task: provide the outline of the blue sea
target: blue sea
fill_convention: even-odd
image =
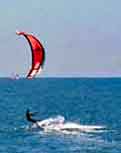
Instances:
[[[121,153],[121,78],[40,78],[31,80],[23,79],[14,80],[5,78],[1,78],[0,81],[0,153]],[[25,113],[28,108],[32,111],[35,112],[38,112],[35,117],[41,120],[58,115],[61,115],[65,117],[66,121],[70,121],[84,125],[99,125],[106,126],[106,129],[100,132],[81,132],[77,134],[66,134],[50,132],[45,132],[37,130],[27,130],[30,123],[26,120]]]

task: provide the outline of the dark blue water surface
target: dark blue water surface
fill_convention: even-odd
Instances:
[[[0,153],[121,153],[121,78],[108,78],[106,79],[94,78],[41,78],[32,80],[22,79],[17,80],[7,79],[0,79]],[[71,121],[82,124],[95,125],[103,125],[107,127],[105,131],[93,133],[80,133],[77,135],[69,135],[53,133],[43,133],[45,132],[27,130],[28,122],[26,121],[25,114],[27,108],[30,108],[31,111],[38,111],[37,117],[40,119],[44,119],[53,116],[57,115],[61,115],[65,117],[67,121]]]

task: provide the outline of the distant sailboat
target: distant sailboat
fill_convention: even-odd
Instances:
[[[20,74],[12,74],[11,77],[11,79],[16,80],[18,80],[20,78],[19,75]]]

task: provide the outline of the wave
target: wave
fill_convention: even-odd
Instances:
[[[66,134],[73,134],[83,132],[91,133],[94,132],[104,132],[102,131],[106,130],[106,126],[96,125],[84,125],[77,123],[73,122],[65,121],[65,117],[64,117],[60,115],[53,117],[51,117],[41,121],[37,121],[36,123],[32,124],[31,129],[33,129],[37,128],[44,131],[45,132],[53,132],[53,131]]]

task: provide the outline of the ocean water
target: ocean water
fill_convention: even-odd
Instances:
[[[15,80],[9,79],[5,79],[1,78],[0,81],[0,153],[121,153],[121,78],[56,78],[43,78],[30,80],[24,79]],[[71,134],[66,134],[50,132],[45,132],[37,130],[28,130],[27,128],[30,123],[26,122],[25,113],[28,108],[32,111],[37,111],[36,118],[41,120],[58,115],[64,116],[67,121],[70,121],[84,125],[101,125],[106,126],[106,130],[101,131],[93,133],[94,132],[81,132],[75,135]]]

